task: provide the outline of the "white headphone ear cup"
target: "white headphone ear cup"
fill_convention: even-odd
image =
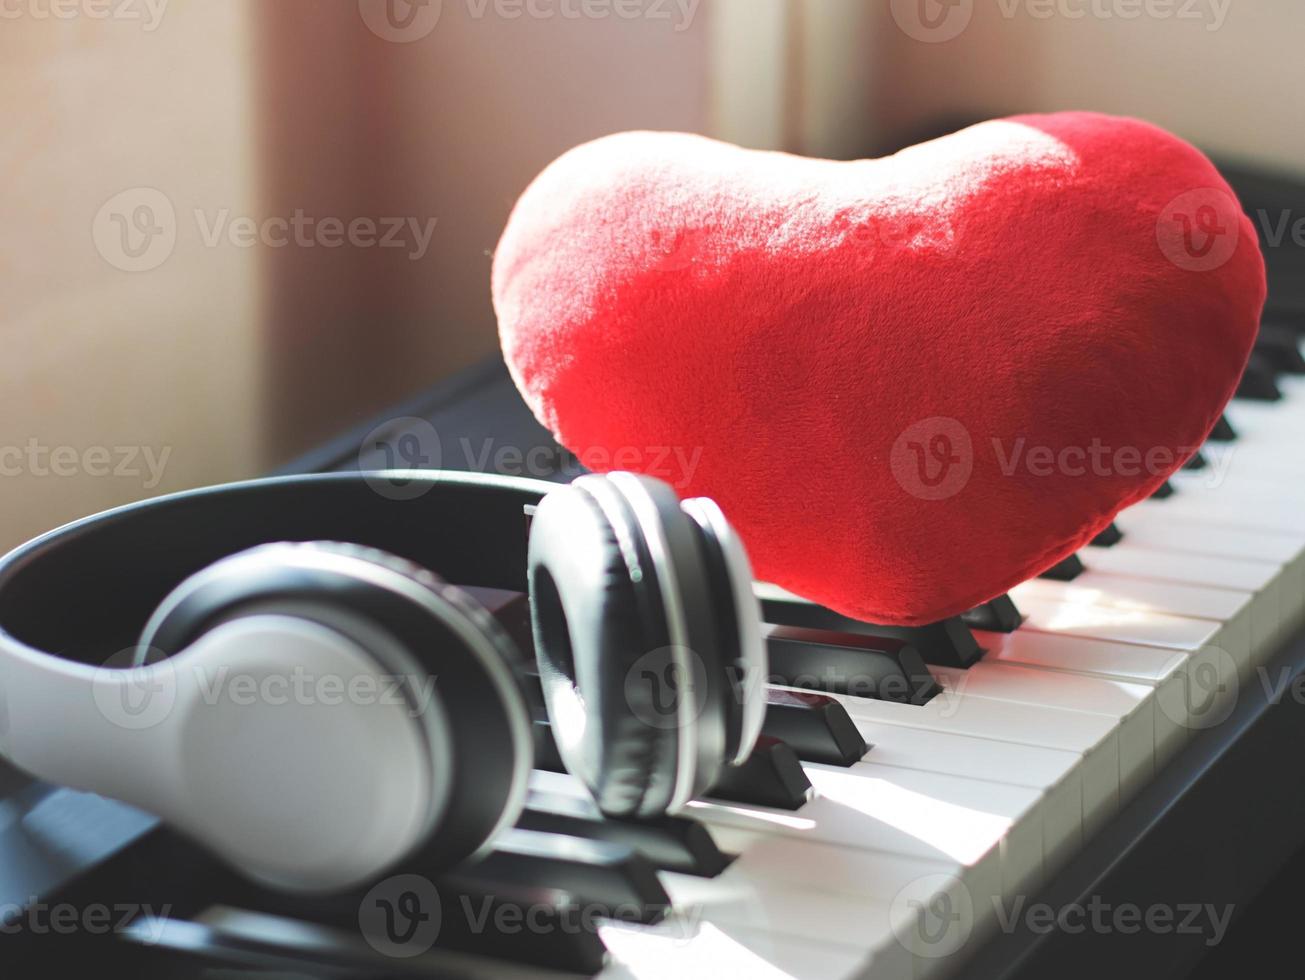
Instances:
[[[169,663],[176,701],[155,735],[171,743],[168,797],[157,804],[160,814],[251,877],[276,888],[297,891],[334,891],[362,884],[410,853],[427,838],[447,807],[454,767],[448,724],[437,702],[426,705],[418,718],[405,703],[382,696],[393,678],[370,651],[330,628],[297,616],[251,615],[220,624]]]
[[[441,778],[448,784],[444,806],[436,806],[429,831],[410,840],[408,850],[421,846],[424,867],[448,867],[483,851],[502,828],[514,821],[523,805],[533,754],[528,710],[518,674],[521,655],[493,618],[468,595],[420,567],[382,551],[337,542],[286,542],[259,546],[221,560],[186,580],[164,600],[142,636],[138,660],[153,648],[169,654],[202,640],[208,631],[258,616],[278,615],[332,630],[372,654],[382,675],[414,678],[395,693],[417,728],[430,717],[443,720],[424,729],[431,747],[427,763],[440,771],[412,776],[437,787]],[[389,806],[384,795],[370,799],[371,807]]]

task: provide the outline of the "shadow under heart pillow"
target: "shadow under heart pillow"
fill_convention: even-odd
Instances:
[[[1124,507],[1149,495],[1201,445],[1235,388],[1252,346],[1265,296],[1264,267],[1253,227],[1213,165],[1192,146],[1145,122],[1085,112],[994,120],[880,160],[834,162],[749,150],[687,134],[639,132],[609,136],[570,150],[542,172],[516,204],[493,260],[493,296],[506,363],[531,410],[588,468],[640,470],[669,480],[681,494],[713,496],[742,533],[758,576],[854,618],[888,624],[919,624],[958,614],[1039,573],[1089,541]]]

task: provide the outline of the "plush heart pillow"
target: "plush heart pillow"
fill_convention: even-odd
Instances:
[[[615,135],[578,147],[548,166],[517,202],[494,258],[493,293],[504,353],[515,381],[536,416],[592,470],[637,469],[668,480],[683,494],[714,496],[742,533],[759,576],[857,619],[915,625],[962,612],[1035,575],[1087,543],[1122,508],[1149,495],[1201,444],[1233,392],[1253,342],[1265,292],[1264,268],[1253,227],[1210,162],[1192,146],[1144,122],[1093,114],[1066,113],[992,121],[876,161],[835,162],[747,150],[693,135],[642,132]]]

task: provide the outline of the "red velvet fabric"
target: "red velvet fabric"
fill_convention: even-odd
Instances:
[[[759,576],[855,618],[893,624],[920,624],[962,612],[1043,570],[1088,542],[1122,508],[1150,494],[1200,445],[1235,388],[1253,342],[1265,294],[1264,267],[1252,225],[1211,163],[1192,146],[1142,121],[1084,113],[1061,113],[988,122],[880,160],[833,162],[744,149],[686,134],[637,132],[611,136],[574,148],[544,170],[518,201],[494,256],[493,293],[504,353],[516,383],[536,416],[592,470],[637,469],[669,480],[683,495],[713,496],[740,530]]]

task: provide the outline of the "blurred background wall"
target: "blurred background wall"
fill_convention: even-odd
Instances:
[[[1291,0],[406,0],[7,0],[0,7],[0,155],[6,207],[0,241],[0,370],[5,402],[0,418],[0,547],[92,510],[167,490],[257,474],[497,348],[488,288],[489,258],[513,199],[541,166],[574,143],[623,128],[669,128],[704,132],[751,145],[847,158],[887,150],[946,121],[1022,110],[1082,107],[1146,116],[1214,150],[1281,168],[1301,169],[1305,149],[1295,98],[1303,74],[1292,46],[1305,34],[1305,6]]]

